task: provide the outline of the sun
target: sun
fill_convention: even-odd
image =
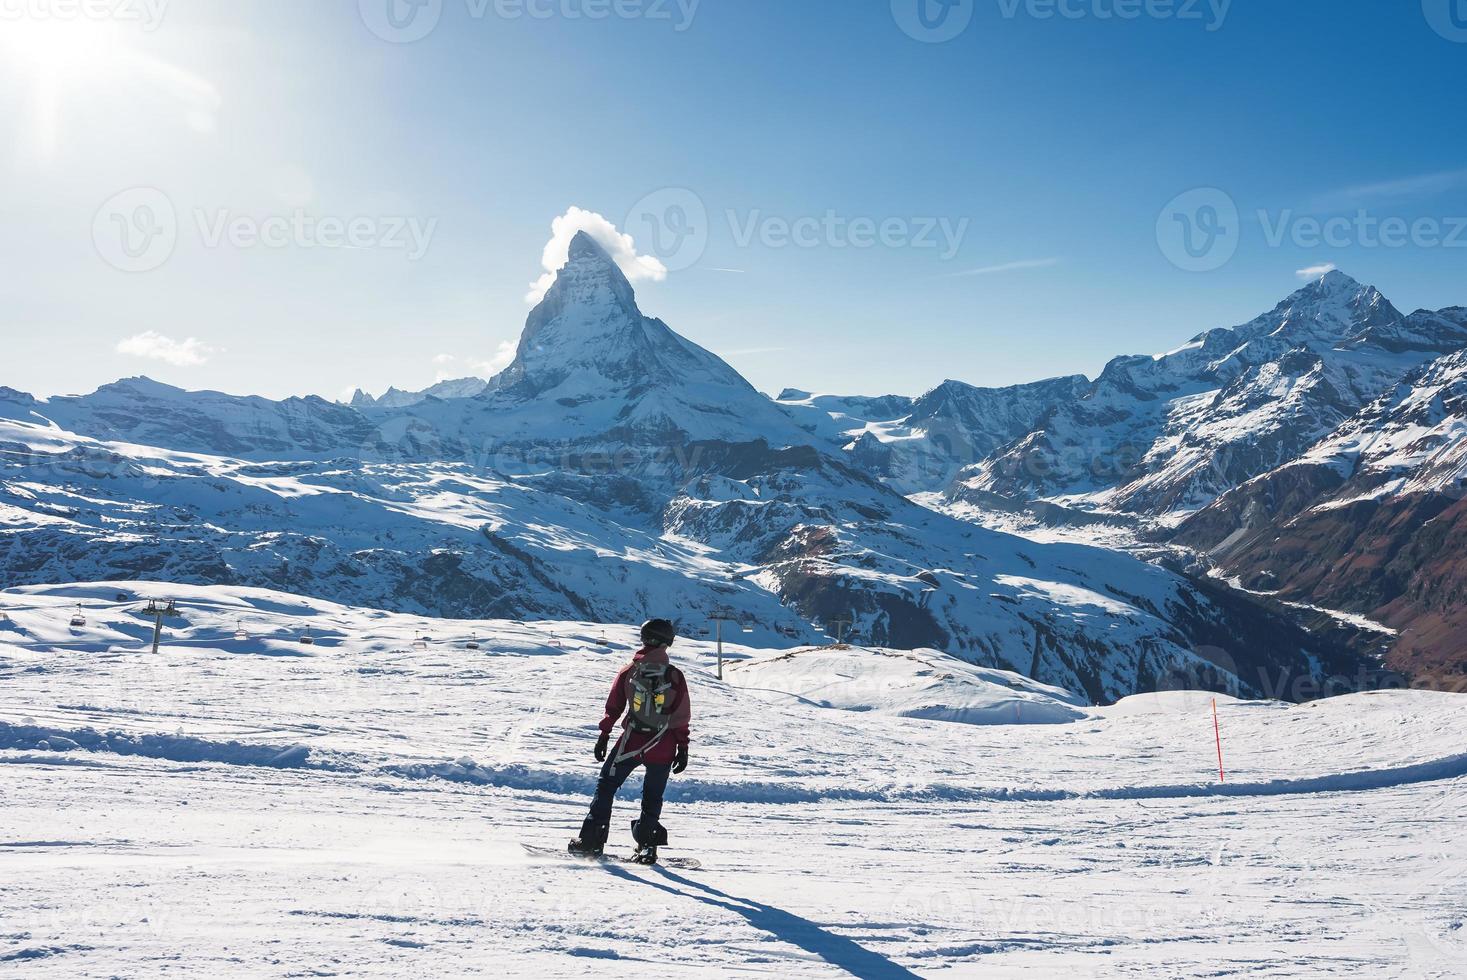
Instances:
[[[121,34],[115,24],[106,21],[23,18],[8,22],[0,36],[0,48],[4,49],[6,62],[30,75],[56,82],[79,81],[104,72],[126,54]]]
[[[38,163],[50,162],[58,151],[63,108],[67,101],[103,83],[117,67],[126,64],[132,56],[124,34],[115,22],[80,19],[31,18],[7,20],[0,32],[0,83],[26,94],[31,110],[18,120],[17,144]]]

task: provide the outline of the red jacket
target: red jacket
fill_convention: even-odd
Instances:
[[[599,726],[602,733],[609,734],[620,719],[624,732],[620,753],[635,752],[652,740],[656,733],[636,732],[628,729],[630,718],[627,708],[630,700],[632,671],[642,662],[669,663],[668,657],[664,649],[644,649],[637,652],[631,661],[619,672],[606,702],[605,713]],[[681,671],[672,666],[668,673],[673,690],[668,732],[638,760],[652,764],[668,764],[674,761],[677,747],[689,743],[690,707],[688,685]],[[611,751],[616,752],[617,743],[613,742]]]

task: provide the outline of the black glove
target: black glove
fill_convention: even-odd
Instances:
[[[687,744],[680,744],[677,748],[676,755],[672,769],[672,774],[680,774],[687,768],[689,760],[689,750]]]
[[[604,762],[608,753],[609,733],[603,732],[599,737],[595,745],[594,754],[596,761],[600,762]]]

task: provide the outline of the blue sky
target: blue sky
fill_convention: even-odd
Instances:
[[[0,119],[9,152],[0,153],[0,291],[6,338],[0,383],[45,394],[84,391],[124,375],[268,396],[426,386],[439,378],[487,370],[518,335],[554,218],[578,206],[625,228],[638,203],[695,200],[707,213],[690,252],[660,255],[645,228],[631,227],[637,253],[672,269],[637,282],[643,310],[728,359],[760,388],[917,393],[949,377],[990,385],[1100,369],[1112,354],[1169,350],[1200,330],[1250,319],[1299,285],[1298,270],[1331,264],[1382,289],[1403,310],[1467,303],[1467,137],[1460,120],[1467,75],[1467,0],[1146,3],[1111,0],[968,0],[948,16],[971,21],[952,41],[925,44],[901,29],[916,16],[906,0],[845,3],[788,0],[458,0],[425,0],[433,29],[412,44],[381,39],[387,2],[416,30],[405,0],[111,1],[111,21],[58,20],[43,0],[7,0],[0,22]],[[807,219],[819,225],[806,247],[782,242],[780,228]],[[1202,257],[1178,255],[1174,237],[1190,224]],[[856,248],[851,229],[885,227],[887,241]],[[1402,242],[1378,242],[1380,221],[1410,228]],[[1342,216],[1325,243],[1308,222]],[[117,253],[122,233],[147,250]],[[173,236],[155,234],[166,206]]]

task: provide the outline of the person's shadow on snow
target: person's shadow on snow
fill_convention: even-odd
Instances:
[[[663,877],[694,891],[686,891],[632,874],[621,868],[606,866],[609,872],[622,878],[739,914],[753,926],[814,955],[862,980],[893,980],[897,978],[919,978],[917,974],[847,938],[829,932],[814,922],[780,909],[749,899],[738,898],[660,867],[652,868]]]

